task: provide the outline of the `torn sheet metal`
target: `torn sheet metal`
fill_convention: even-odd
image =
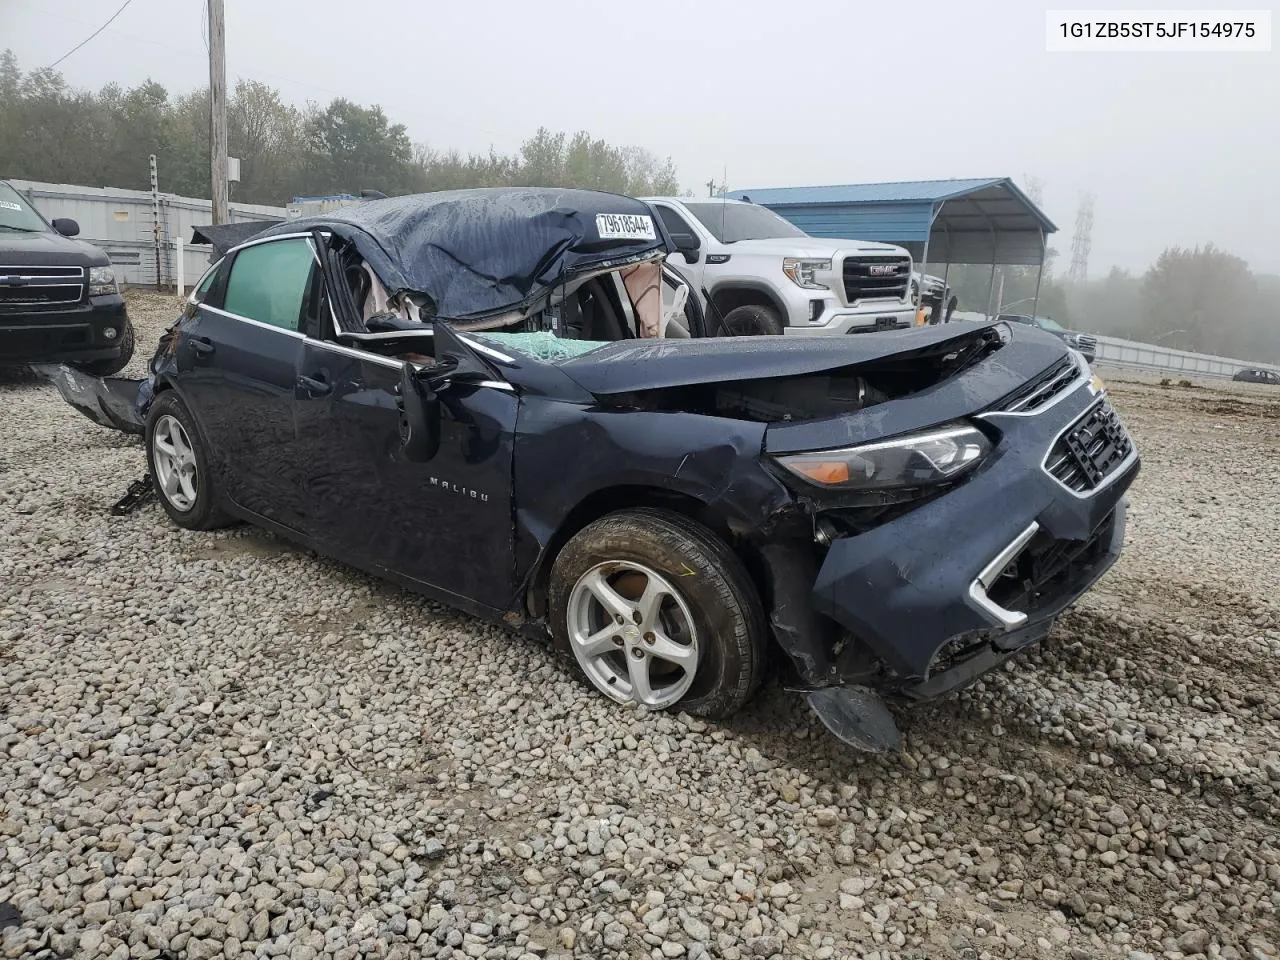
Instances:
[[[41,364],[31,366],[37,373],[53,382],[66,402],[91,420],[104,426],[140,436],[144,431],[144,415],[138,410],[139,388],[147,381],[114,377],[97,378],[65,364]]]

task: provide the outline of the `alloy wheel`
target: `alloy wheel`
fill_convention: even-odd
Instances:
[[[693,682],[699,658],[698,638],[691,611],[674,586],[659,573],[642,564],[625,561],[610,561],[593,566],[580,577],[570,593],[566,614],[569,639],[577,661],[594,686],[617,701],[641,703],[656,710],[671,706],[687,694]]]
[[[173,508],[182,512],[190,511],[197,500],[198,486],[196,457],[188,436],[180,421],[167,413],[156,421],[152,436],[152,452],[156,477],[161,493]]]

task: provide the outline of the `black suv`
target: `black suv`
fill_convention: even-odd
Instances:
[[[12,185],[0,180],[0,366],[53,361],[70,362],[97,376],[111,375],[127,365],[134,350],[134,335],[113,269],[105,252],[84,241],[70,239],[80,232],[75,219],[45,220]]]

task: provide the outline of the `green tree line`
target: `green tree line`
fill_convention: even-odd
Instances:
[[[232,201],[282,205],[295,195],[319,195],[372,189],[398,194],[477,186],[529,185],[582,187],[635,195],[676,193],[679,185],[673,163],[637,146],[614,146],[583,131],[569,135],[540,128],[515,154],[465,154],[412,141],[404,124],[392,123],[380,106],[365,106],[337,97],[326,106],[310,103],[301,108],[284,101],[277,90],[261,82],[240,80],[228,97],[228,150],[241,160],[241,181],[232,186]],[[208,88],[175,95],[151,79],[129,90],[110,83],[95,92],[69,87],[60,73],[46,68],[23,72],[15,55],[7,49],[0,57],[0,177],[148,190],[150,153],[156,155],[162,191],[207,199],[210,189],[208,142],[209,102]]]

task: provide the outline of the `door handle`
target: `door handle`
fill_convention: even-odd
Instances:
[[[191,352],[199,356],[207,356],[212,355],[215,351],[214,345],[210,339],[201,337],[196,337],[189,340]]]
[[[313,396],[319,396],[331,393],[334,385],[326,380],[304,376],[298,377],[298,385],[302,388],[309,394]]]

